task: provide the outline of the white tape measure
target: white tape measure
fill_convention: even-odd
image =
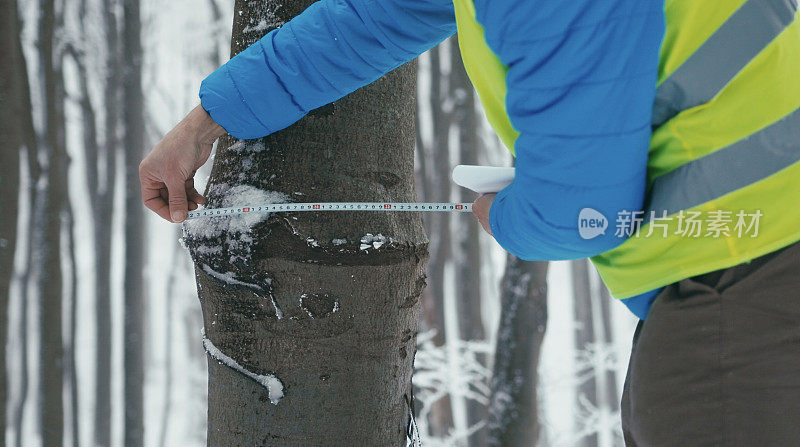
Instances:
[[[188,219],[207,217],[220,217],[252,213],[291,212],[348,211],[398,211],[421,212],[472,212],[472,203],[437,203],[357,202],[325,202],[323,203],[285,203],[262,205],[249,205],[236,207],[201,209],[188,212]]]

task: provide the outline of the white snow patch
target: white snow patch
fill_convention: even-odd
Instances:
[[[360,250],[366,250],[371,248],[378,249],[387,242],[391,239],[386,237],[381,234],[373,235],[371,233],[367,233],[364,237],[361,238]]]
[[[319,247],[319,244],[317,240],[311,237],[308,237],[306,240],[308,246],[313,247]]]
[[[253,226],[267,219],[271,213],[257,213],[253,212],[238,215],[200,219],[190,219],[183,223],[184,237],[195,239],[221,238],[224,246],[231,254],[230,262],[234,264],[237,259],[248,257],[253,240],[250,232]],[[282,192],[262,190],[249,185],[238,185],[231,187],[224,182],[211,187],[208,195],[216,199],[214,206],[223,207],[256,206],[289,201],[289,197]],[[197,243],[195,247],[199,254],[202,250],[216,250],[211,247],[204,249],[203,244]]]
[[[237,371],[254,380],[267,389],[269,396],[270,402],[275,405],[284,397],[283,384],[275,375],[271,374],[262,375],[251,372],[245,368],[232,358],[226,355],[207,338],[203,329],[203,346],[205,350],[209,355],[220,363],[225,365]]]
[[[266,19],[261,19],[258,24],[251,26],[247,26],[243,31],[243,33],[256,32],[261,32],[267,29],[269,25]]]
[[[338,246],[343,245],[347,243],[347,239],[345,238],[334,238],[332,241],[333,245]]]
[[[259,139],[255,140],[238,140],[234,143],[228,148],[229,151],[238,152],[243,152],[258,153],[267,149],[263,141]]]
[[[223,233],[238,232],[246,233],[256,224],[267,219],[270,213],[247,213],[226,217],[215,217],[203,219],[193,219],[186,221],[185,227],[190,236],[206,238],[216,237]],[[256,206],[289,201],[289,196],[281,192],[262,190],[249,185],[238,185],[231,187],[224,183],[212,186],[208,196],[219,197],[219,201],[216,206],[221,208],[244,206]]]

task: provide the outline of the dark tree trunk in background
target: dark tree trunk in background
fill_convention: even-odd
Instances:
[[[575,344],[576,351],[584,351],[587,346],[595,341],[594,314],[592,307],[592,297],[589,264],[586,259],[571,261],[575,319],[576,323]],[[597,406],[597,381],[593,370],[589,376],[578,386],[577,394],[580,401],[581,396],[593,405]],[[581,446],[586,447],[597,447],[599,440],[595,433],[583,438]]]
[[[0,60],[0,124],[0,191],[3,191],[0,206],[4,211],[0,221],[0,359],[4,359],[0,367],[0,447],[5,446],[7,404],[6,347],[8,328],[8,303],[16,249],[20,170],[20,151],[24,148],[33,149],[35,145],[26,64],[20,42],[21,25],[18,17],[16,0],[0,0],[0,11],[4,11],[0,20]]]
[[[105,123],[102,147],[95,140],[87,139],[92,133],[92,128],[86,128],[94,122],[90,104],[85,108],[83,117],[88,189],[91,195],[92,203],[95,250],[95,313],[96,335],[95,368],[96,374],[94,394],[95,398],[94,417],[94,444],[99,447],[109,447],[111,443],[111,384],[112,332],[110,267],[111,263],[111,238],[114,186],[116,178],[116,162],[119,149],[119,130],[121,93],[122,89],[118,18],[116,12],[118,4],[115,0],[103,1],[103,29],[106,45],[105,75],[103,86],[103,108]]]
[[[449,172],[450,167],[449,150],[449,131],[451,120],[451,112],[445,111],[442,105],[448,98],[447,78],[442,71],[442,48],[437,46],[430,50],[430,67],[429,71],[431,87],[427,105],[430,109],[433,138],[430,148],[420,136],[417,137],[421,172],[422,200],[430,202],[448,202],[450,198],[450,180],[444,173]],[[426,270],[430,283],[423,294],[423,313],[425,329],[437,331],[432,340],[435,346],[442,346],[446,343],[444,306],[445,286],[445,263],[453,262],[450,225],[450,215],[446,213],[436,213],[423,216],[427,234],[435,235],[430,244],[430,261]],[[445,437],[453,426],[450,397],[446,396],[433,403],[429,416],[430,434],[439,437]],[[421,114],[417,112],[417,120]],[[421,102],[417,107],[423,107]]]
[[[77,307],[77,284],[78,278],[75,245],[75,225],[73,209],[71,205],[67,200],[67,216],[66,231],[68,239],[67,246],[68,255],[67,256],[71,274],[69,281],[69,339],[68,350],[65,355],[66,369],[66,377],[69,382],[71,443],[72,446],[80,446],[79,418],[78,370],[76,365]]]
[[[489,413],[488,446],[536,446],[540,429],[538,418],[537,399],[538,365],[547,322],[547,263],[523,261],[509,254],[507,258],[506,270],[501,285],[501,319],[498,331],[491,389],[492,393]]]
[[[212,239],[193,238],[190,229],[188,243],[194,255],[208,348],[215,347],[252,374],[273,374],[282,384],[282,400],[245,374],[218,362],[219,353],[209,357],[209,395],[208,444],[212,446],[306,446],[315,445],[404,446],[409,415],[412,367],[428,246],[419,215],[412,213],[344,212],[336,213],[281,213],[252,228],[253,244],[247,244],[247,235],[225,233]],[[415,67],[407,64],[373,84],[329,106],[316,110],[296,125],[234,151],[228,149],[232,139],[224,138],[218,149],[210,183],[209,206],[219,205],[220,195],[239,184],[288,194],[294,201],[414,201],[413,170]],[[300,13],[311,1],[257,2],[238,0],[234,17],[233,54],[256,40],[265,30],[244,35],[244,30],[266,20],[271,27]],[[361,239],[368,233],[392,238],[379,248],[360,250]],[[214,270],[232,275],[249,286],[231,284],[206,273]],[[198,246],[222,247],[222,256],[204,257]],[[346,239],[347,243],[336,245],[332,239]]]
[[[37,252],[39,295],[39,322],[40,326],[39,373],[40,395],[39,404],[42,444],[46,447],[63,445],[63,396],[64,354],[62,332],[62,302],[63,278],[61,267],[61,249],[62,217],[66,202],[66,157],[63,103],[64,89],[61,67],[62,56],[56,32],[62,29],[61,19],[57,14],[54,0],[41,0],[38,37],[44,108],[44,147],[40,159],[44,160],[43,173],[47,180],[35,206],[34,228],[41,236],[34,239],[33,250]]]
[[[461,222],[460,231],[456,236],[457,250],[455,258],[457,265],[457,280],[458,314],[460,335],[463,340],[484,340],[486,336],[482,318],[481,298],[482,294],[480,240],[482,228],[472,222]],[[457,39],[451,39],[450,53],[451,61],[451,89],[455,102],[453,123],[458,129],[460,164],[477,165],[480,148],[478,114],[476,109],[475,92],[464,68]],[[488,415],[487,406],[479,401],[471,399],[467,401],[467,411],[468,423],[470,427],[486,422]],[[469,436],[469,445],[475,447],[484,447],[487,442],[487,430],[483,427]],[[478,196],[467,188],[459,188],[458,201],[463,202],[472,202]],[[487,360],[481,356],[478,360],[485,365]],[[449,179],[443,172],[442,177]]]
[[[125,63],[122,73],[123,87],[123,120],[125,127],[123,146],[125,173],[125,202],[131,205],[126,215],[124,227],[125,242],[124,295],[124,441],[126,447],[138,447],[143,445],[144,426],[143,410],[144,358],[143,354],[144,336],[143,330],[144,310],[144,250],[145,232],[144,209],[141,203],[138,173],[138,166],[144,154],[144,102],[142,90],[142,57],[140,11],[140,0],[123,0],[123,22],[122,47]]]

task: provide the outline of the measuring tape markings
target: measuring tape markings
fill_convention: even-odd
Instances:
[[[214,208],[190,211],[188,213],[187,219],[206,217],[221,217],[251,213],[288,212],[339,211],[385,211],[430,212],[472,212],[472,203],[433,203],[425,202],[421,203],[379,202],[325,202],[323,203],[285,203],[262,205],[252,205],[223,208]]]

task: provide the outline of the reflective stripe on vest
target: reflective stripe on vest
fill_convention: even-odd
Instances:
[[[653,112],[653,125],[657,127],[673,117],[679,112],[709,101],[744,67],[767,45],[779,35],[792,21],[796,7],[795,0],[749,0],[737,11],[687,60],[658,87]]]
[[[652,188],[644,217],[646,223],[653,214],[660,216],[665,210],[668,215],[692,208],[764,179],[791,165],[800,161],[800,110],[797,110],[776,123],[730,146],[685,164],[655,179]]]
[[[744,262],[800,240],[800,181],[800,42],[800,21],[793,0],[748,0],[735,9],[732,0],[667,0],[667,39],[662,49],[661,78],[654,110],[654,130],[648,163],[648,190],[645,221],[636,233],[617,248],[591,258],[615,298],[627,298],[693,276]],[[680,235],[678,213],[686,211],[711,213],[718,210],[735,214],[739,211],[763,214],[757,237],[740,236],[733,233],[719,237],[710,236],[704,231],[698,238]],[[704,41],[697,41],[696,36],[706,36]],[[709,20],[704,21],[702,14],[708,14]]]

